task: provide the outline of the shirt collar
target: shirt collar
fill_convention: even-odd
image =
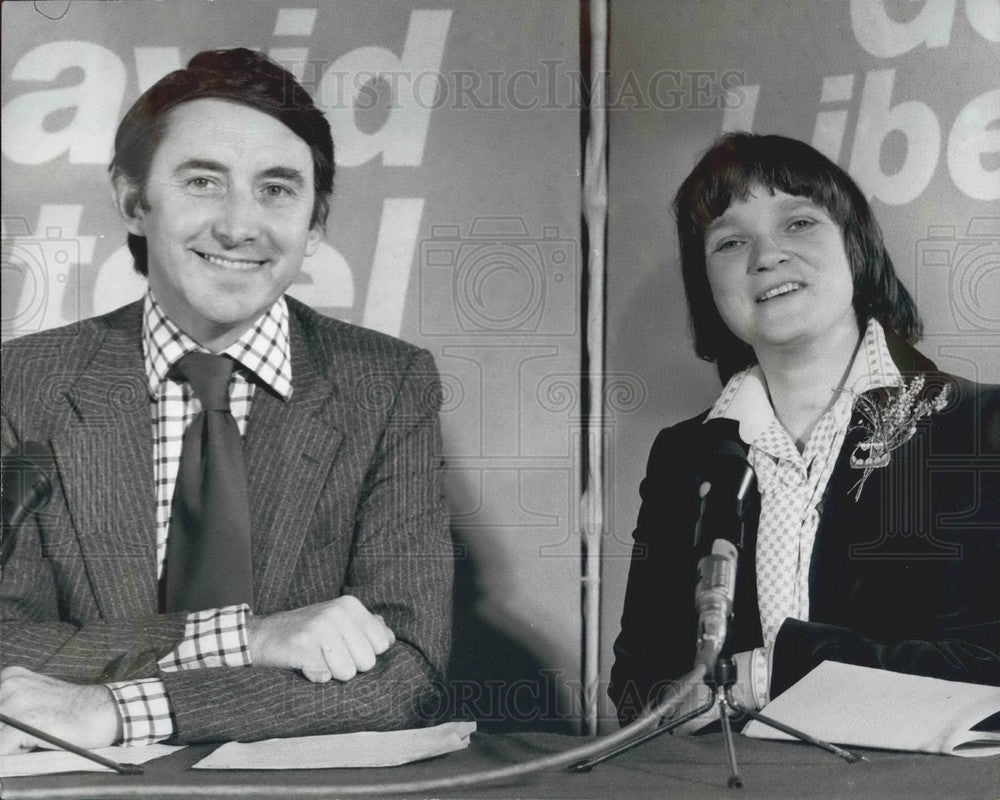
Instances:
[[[844,384],[844,389],[855,395],[878,388],[893,386],[899,384],[902,379],[900,371],[894,362],[888,349],[884,329],[878,321],[873,318],[868,321],[865,335]]]
[[[718,399],[705,419],[724,418],[738,422],[740,438],[747,444],[753,444],[776,419],[768,394],[765,380],[760,366],[756,364],[733,376],[727,383]],[[895,385],[901,381],[901,374],[892,359],[887,346],[884,331],[880,323],[872,317],[868,322],[861,344],[856,353],[844,384],[844,395],[850,397],[877,388]]]
[[[271,307],[235,342],[222,352],[254,375],[283,399],[288,400],[292,395],[289,326],[287,305],[283,297],[279,297]],[[160,386],[179,359],[190,352],[208,352],[177,327],[156,301],[151,290],[147,290],[144,302],[142,341],[150,394],[156,398]]]

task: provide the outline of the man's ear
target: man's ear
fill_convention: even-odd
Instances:
[[[112,178],[113,199],[119,214],[124,221],[129,232],[138,236],[145,236],[145,227],[144,204],[141,189],[121,173],[116,173]]]
[[[305,250],[305,255],[310,256],[314,255],[324,238],[325,232],[322,226],[316,225],[310,229],[307,239]]]

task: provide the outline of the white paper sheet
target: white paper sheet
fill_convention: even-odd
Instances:
[[[971,727],[1000,711],[1000,687],[963,683],[825,661],[762,709],[762,713],[820,739],[834,743],[874,748],[973,756],[1000,755],[1000,733],[970,731]],[[742,732],[755,738],[784,739],[794,738],[753,720]]]
[[[0,756],[0,778],[6,778],[72,772],[114,772],[111,769],[72,753],[59,750],[40,750],[26,753]],[[158,744],[130,748],[118,746],[96,749],[92,752],[120,763],[140,764],[173,753],[183,747]]]
[[[251,743],[227,743],[194,765],[194,769],[263,769],[272,770],[394,766],[440,755],[467,747],[477,724],[473,722],[449,722],[435,727],[387,732],[366,732],[274,739]]]

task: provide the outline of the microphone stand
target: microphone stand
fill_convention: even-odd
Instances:
[[[701,508],[695,531],[695,546],[706,540],[705,528],[736,532],[734,537],[719,536],[713,543],[711,553],[700,560],[698,566],[699,580],[695,598],[699,611],[699,643],[695,661],[704,671],[703,681],[712,691],[712,697],[700,707],[676,719],[668,719],[664,713],[659,726],[597,757],[572,764],[567,771],[589,772],[593,767],[674,729],[718,705],[730,773],[729,788],[742,787],[729,715],[742,714],[803,741],[826,750],[852,763],[864,757],[818,739],[739,704],[733,698],[732,689],[737,679],[737,667],[728,653],[727,634],[736,582],[735,575],[737,552],[743,548],[746,503],[757,478],[747,460],[745,448],[734,438],[721,435],[713,446],[711,466],[717,475],[703,481],[699,489]],[[655,700],[644,715],[655,715],[658,710]],[[721,497],[713,488],[713,480],[723,487]]]
[[[726,753],[730,771],[728,782],[729,788],[738,788],[743,785],[736,758],[735,743],[730,722],[730,715],[745,715],[768,726],[792,736],[804,742],[832,753],[851,763],[867,759],[863,756],[814,737],[736,702],[732,694],[732,689],[737,679],[736,663],[729,656],[721,656],[716,659],[713,670],[705,674],[704,681],[713,691],[713,696],[700,707],[677,718],[664,722],[658,727],[600,756],[573,764],[566,769],[572,772],[589,772],[596,766],[676,728],[710,710],[713,705],[718,705]]]
[[[627,752],[644,743],[672,731],[688,721],[697,717],[711,709],[716,701],[712,696],[708,701],[701,706],[675,719],[661,722],[660,726],[644,733],[640,736],[597,757],[577,762],[567,767],[567,771],[579,773],[590,772],[595,766],[612,759],[623,753]]]
[[[144,773],[143,767],[137,764],[129,763],[120,763],[84,748],[78,746],[25,723],[0,713],[0,723],[22,731],[57,748],[89,760],[123,775],[139,775]]]

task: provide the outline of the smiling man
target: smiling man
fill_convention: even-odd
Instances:
[[[201,53],[149,89],[127,113],[116,136],[111,179],[137,270],[149,278],[146,297],[107,315],[7,344],[3,361],[3,448],[7,454],[39,442],[53,453],[53,497],[46,511],[22,526],[0,580],[0,712],[82,746],[254,739],[419,725],[434,715],[449,649],[452,562],[440,475],[439,380],[430,354],[393,338],[320,316],[284,294],[323,237],[333,179],[333,146],[327,121],[292,75],[263,56],[243,49]],[[0,724],[0,754],[31,748],[36,742],[21,731]]]
[[[132,234],[146,239],[149,256],[149,289],[172,321],[206,348],[217,352],[231,345],[277,300],[299,272],[305,256],[313,254],[323,234],[320,227],[311,223],[314,194],[312,160],[308,145],[279,120],[253,108],[227,100],[207,98],[189,101],[171,111],[168,135],[155,151],[144,187],[137,187],[127,175],[117,171],[114,182],[119,207]]]

